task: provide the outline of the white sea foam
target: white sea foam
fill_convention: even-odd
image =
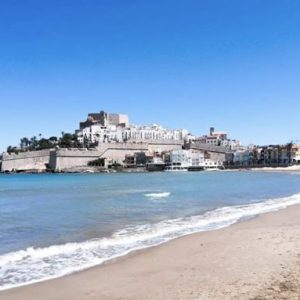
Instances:
[[[5,254],[0,257],[0,290],[6,289],[58,277],[94,266],[102,263],[113,258],[121,256],[135,250],[157,245],[172,239],[189,234],[202,231],[213,230],[228,226],[242,219],[260,214],[278,210],[288,206],[300,203],[300,193],[289,197],[274,199],[270,199],[263,202],[241,205],[224,207],[209,211],[201,215],[184,218],[180,218],[163,221],[153,224],[146,224],[138,226],[129,226],[116,232],[111,236],[107,238],[96,239],[79,243],[69,243],[62,245],[55,245],[45,248],[29,248],[22,250]]]
[[[154,193],[150,193],[144,194],[145,197],[154,198],[165,198],[170,196],[170,192],[158,192]]]

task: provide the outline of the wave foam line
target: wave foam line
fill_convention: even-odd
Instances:
[[[146,224],[138,226],[129,226],[114,233],[111,237],[91,240],[80,243],[69,243],[62,245],[54,245],[44,248],[35,248],[31,247],[24,250],[8,253],[0,256],[0,290],[3,290],[59,277],[97,265],[114,258],[125,255],[132,251],[157,245],[178,237],[197,232],[203,231],[214,230],[229,226],[239,221],[240,219],[282,209],[288,206],[300,203],[300,194],[296,194],[289,197],[267,200],[263,202],[241,205],[223,207],[205,213],[201,215],[184,218],[180,218],[163,221],[153,224]]]
[[[145,197],[154,198],[163,198],[168,197],[170,196],[170,192],[158,192],[156,193],[150,193],[144,194]]]

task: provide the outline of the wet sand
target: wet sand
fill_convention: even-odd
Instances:
[[[251,220],[245,221],[226,228],[214,231],[194,234],[177,239],[160,246],[140,251],[101,266],[95,267],[88,270],[61,278],[0,292],[0,300],[15,300],[70,299],[74,300],[95,299],[157,299],[260,299],[300,299],[300,206],[296,205],[277,212],[265,214]]]

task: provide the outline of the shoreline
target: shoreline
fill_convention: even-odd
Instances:
[[[109,174],[120,173],[124,174],[137,173],[157,173],[164,172],[163,170],[155,171],[150,171],[143,167],[133,168],[126,168],[118,170],[112,169],[103,169],[88,167],[84,168],[77,168],[70,170],[55,171],[35,170],[14,171],[8,172],[0,172],[1,175],[5,175],[26,174],[59,174]],[[213,170],[220,172],[236,172],[243,171],[248,172],[246,171],[271,172],[300,172],[300,165],[293,165],[295,166],[279,167],[281,166],[275,167],[237,167],[231,168],[233,167],[228,167],[223,169]],[[195,171],[188,171],[191,173],[200,173],[208,171],[206,170],[199,170]]]
[[[154,247],[134,251],[124,256],[116,258],[98,266],[62,277],[6,290],[0,292],[0,299],[63,299],[67,298],[78,299],[203,299],[215,299],[227,297],[238,297],[244,299],[251,299],[251,297],[261,297],[267,293],[289,293],[289,299],[294,296],[300,297],[300,287],[290,278],[300,276],[300,248],[300,205],[294,205],[278,211],[262,214],[249,220],[244,220],[222,229],[189,234],[175,239]],[[268,289],[279,281],[277,289]]]

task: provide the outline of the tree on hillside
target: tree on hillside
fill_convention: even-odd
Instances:
[[[79,141],[77,136],[76,134],[66,133],[62,132],[62,137],[59,138],[55,136],[51,136],[49,139],[45,138],[41,138],[41,136],[43,135],[39,134],[40,139],[37,139],[36,135],[30,138],[24,137],[20,139],[20,148],[11,146],[7,147],[7,152],[10,153],[14,153],[22,151],[30,150],[31,151],[37,150],[50,149],[54,148],[58,146],[62,148],[79,148],[83,147],[83,144]],[[90,143],[88,143],[88,146],[95,146]]]
[[[11,145],[7,147],[7,153],[11,154],[13,151],[13,147]]]
[[[78,138],[76,134],[73,134],[72,141],[73,139],[73,147],[78,148],[79,148],[83,147],[82,143],[78,140]]]
[[[73,143],[73,134],[68,133],[64,133],[62,137],[59,142],[59,146],[63,148],[68,148],[72,147]]]
[[[38,144],[37,139],[36,135],[35,137],[34,135],[32,138],[31,136],[30,142],[31,146],[30,144],[30,150],[35,150]]]
[[[23,137],[22,139],[21,137],[20,144],[21,149],[27,149],[30,143],[29,139],[27,137]]]
[[[50,149],[55,147],[55,144],[54,144],[48,139],[43,138],[39,140],[38,143],[38,149],[41,150],[46,149]]]

